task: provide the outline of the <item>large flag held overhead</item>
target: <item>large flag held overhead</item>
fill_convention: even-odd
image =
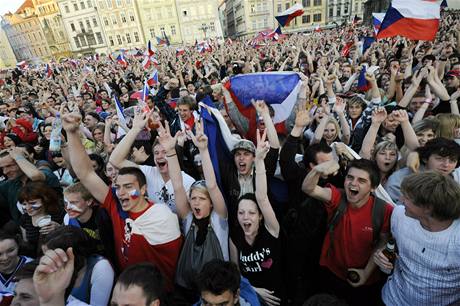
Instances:
[[[280,26],[284,27],[289,26],[289,23],[294,19],[299,16],[303,15],[304,11],[302,5],[298,3],[297,3],[285,11],[276,16],[275,17],[278,22]]]
[[[249,126],[248,137],[255,135],[256,123],[256,112],[252,104],[251,100],[263,100],[273,108],[274,112],[273,122],[276,124],[285,121],[289,116],[293,108],[297,101],[297,97],[300,87],[301,81],[299,75],[294,72],[263,72],[233,76],[225,85],[231,95],[234,102],[237,106],[242,115],[249,119]]]
[[[375,35],[377,35],[380,29],[381,25],[382,22],[385,16],[385,13],[372,13],[373,19],[372,24],[373,22],[373,27]]]
[[[391,5],[387,11],[385,17],[382,22],[380,29],[377,35],[378,39],[400,35],[413,40],[434,40],[439,26],[441,0],[393,0]]]

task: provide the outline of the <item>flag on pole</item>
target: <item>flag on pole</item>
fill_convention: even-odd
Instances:
[[[150,57],[154,55],[156,51],[156,49],[155,51],[152,47],[151,41],[149,39],[147,46],[147,55]]]
[[[358,79],[358,85],[357,89],[361,91],[367,91],[370,89],[370,85],[366,78],[365,77],[367,68],[366,65],[363,65],[360,73]]]
[[[396,36],[403,36],[412,40],[434,40],[439,27],[440,11],[441,0],[393,0],[389,8],[386,13],[377,36],[378,39]]]
[[[159,37],[156,37],[157,43],[157,44],[161,46],[166,45],[167,45],[167,41],[166,40]]]
[[[351,47],[355,44],[353,43],[355,42],[351,41],[347,43],[346,43],[344,47],[342,48],[341,52],[341,56],[346,57],[349,55]]]
[[[290,22],[297,17],[303,15],[304,11],[302,5],[298,3],[297,3],[285,11],[276,16],[275,17],[275,18],[278,22],[280,26],[284,27],[289,26]]]
[[[378,31],[380,30],[381,24],[385,16],[385,13],[372,13],[373,19],[372,17],[372,22],[375,35],[377,35]]]
[[[48,78],[50,78],[52,76],[53,72],[49,64],[46,64],[45,69],[47,79]]]
[[[366,50],[377,40],[373,37],[362,37],[362,38],[359,44],[360,44],[360,51],[362,55],[366,52]]]
[[[128,66],[128,63],[125,58],[123,53],[119,55],[118,54],[117,61],[118,63],[124,67]]]
[[[150,77],[147,79],[147,83],[149,86],[153,86],[159,83],[158,74],[158,70],[155,69],[152,73]]]
[[[142,65],[145,70],[149,68],[151,64],[151,61],[150,56],[146,55],[144,58],[143,63],[142,61]]]
[[[113,98],[115,102],[116,111],[118,118],[119,126],[117,132],[117,138],[119,138],[125,135],[126,133],[125,128],[128,129],[127,126],[127,124],[125,116],[123,112],[123,108],[119,100],[115,94]]]

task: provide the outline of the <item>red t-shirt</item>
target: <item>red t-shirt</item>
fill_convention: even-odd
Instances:
[[[330,236],[328,231],[326,234],[321,253],[320,265],[325,266],[338,277],[344,280],[347,280],[347,271],[349,268],[362,269],[366,266],[374,248],[373,243],[372,210],[374,203],[374,197],[370,196],[366,204],[359,208],[353,208],[350,204],[338,223],[334,226],[334,247],[328,252],[330,245]],[[329,183],[326,187],[330,188],[332,192],[332,197],[330,202],[326,202],[325,205],[328,215],[329,222],[340,203],[341,197],[341,191]],[[390,230],[390,219],[393,208],[389,203],[385,206],[384,222],[380,231],[387,234]],[[378,275],[375,273],[368,279],[367,284],[371,284],[378,280]]]
[[[118,267],[122,270],[131,265],[143,262],[150,262],[156,265],[166,279],[167,283],[167,289],[172,291],[177,262],[180,252],[182,241],[180,234],[177,238],[162,243],[152,244],[148,242],[146,238],[142,235],[132,233],[128,236],[127,231],[132,232],[125,224],[125,220],[119,214],[117,208],[117,199],[112,189],[110,189],[102,206],[109,212],[113,227],[116,256],[118,261]],[[152,203],[146,210],[138,213],[129,213],[129,219],[134,220],[140,217],[155,204]],[[177,225],[171,224],[170,219],[160,221],[165,231]],[[158,233],[160,237],[165,233]],[[158,222],[158,220],[152,220],[152,222]]]

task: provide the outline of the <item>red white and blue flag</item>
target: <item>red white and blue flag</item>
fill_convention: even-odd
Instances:
[[[200,53],[211,52],[212,52],[212,47],[206,42],[202,42],[197,45],[197,49]]]
[[[185,49],[183,48],[176,48],[176,57],[180,56],[184,54],[185,54]]]
[[[147,44],[147,56],[151,57],[152,56],[155,54],[156,50],[153,48],[152,47],[151,41],[149,40]]]
[[[151,59],[151,57],[147,55],[144,58],[143,63],[142,61],[142,65],[144,69],[148,69],[150,66],[152,62]]]
[[[294,19],[299,16],[303,15],[304,11],[302,5],[298,3],[297,3],[285,11],[276,16],[275,17],[278,22],[280,26],[284,27],[289,26],[289,23]]]
[[[251,102],[252,99],[257,100],[263,100],[273,108],[274,112],[273,122],[276,124],[284,121],[288,118],[297,100],[297,96],[299,91],[301,82],[298,74],[294,72],[262,72],[256,73],[232,76],[225,86],[229,91],[235,104],[236,104],[241,114],[249,119],[249,131],[246,138],[254,138],[256,127],[256,112]]]
[[[365,77],[367,69],[366,65],[363,65],[360,73],[358,77],[358,85],[357,89],[361,91],[367,91],[370,89],[370,85],[366,78]]]
[[[116,95],[115,94],[113,98],[115,102],[116,112],[118,117],[118,121],[120,125],[118,128],[117,133],[117,138],[119,138],[126,134],[126,132],[124,128],[122,128],[122,126],[128,129],[127,126],[127,122],[125,116],[123,112],[123,107],[120,102]]]
[[[125,67],[129,64],[128,63],[125,58],[123,53],[119,55],[118,54],[117,61],[120,65],[121,65]]]
[[[387,11],[377,36],[378,39],[396,36],[403,36],[412,40],[434,40],[439,26],[441,0],[393,0],[391,5]]]
[[[168,45],[167,40],[161,38],[157,36],[156,38],[157,42],[157,44],[161,46],[164,45]]]
[[[27,69],[28,67],[28,65],[26,61],[20,61],[22,62],[18,62],[16,65],[17,67],[23,70],[23,69]]]
[[[372,22],[375,35],[377,35],[379,31],[383,20],[385,16],[385,13],[372,13]]]
[[[149,86],[153,86],[159,83],[158,72],[159,71],[155,69],[152,73],[150,77],[147,79],[147,83]]]
[[[49,64],[46,64],[45,69],[47,79],[48,78],[50,78],[51,77],[53,73],[52,69]]]

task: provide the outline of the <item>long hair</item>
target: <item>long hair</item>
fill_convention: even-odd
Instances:
[[[18,197],[18,201],[21,202],[33,200],[38,199],[42,199],[43,207],[46,213],[53,214],[57,214],[61,209],[61,202],[59,197],[56,191],[52,188],[47,185],[43,182],[39,181],[32,181],[34,182],[29,182],[20,189]]]

